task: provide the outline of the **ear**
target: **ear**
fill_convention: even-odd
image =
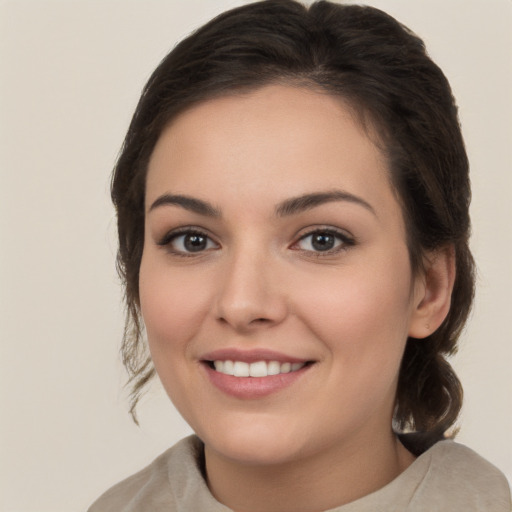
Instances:
[[[450,309],[452,292],[456,273],[455,262],[455,248],[451,245],[426,254],[424,261],[424,270],[417,276],[415,284],[413,309],[410,323],[409,336],[415,338],[424,338],[430,335],[442,324]]]

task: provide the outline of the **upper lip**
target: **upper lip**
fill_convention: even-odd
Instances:
[[[305,363],[309,361],[308,359],[292,356],[269,349],[257,349],[247,350],[235,348],[225,348],[216,350],[206,353],[200,359],[204,361],[214,361],[218,360],[225,361],[225,360],[238,361],[249,363],[261,361],[277,361],[282,363],[286,362],[295,363]]]

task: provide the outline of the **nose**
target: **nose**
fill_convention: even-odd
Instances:
[[[288,312],[286,294],[282,281],[279,277],[280,271],[279,266],[269,257],[254,251],[244,251],[240,250],[226,261],[220,277],[215,312],[218,321],[228,325],[238,332],[246,332],[258,329],[271,327],[280,324],[286,317]]]

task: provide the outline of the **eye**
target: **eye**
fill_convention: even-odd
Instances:
[[[158,244],[159,245],[168,247],[174,253],[186,255],[203,252],[209,250],[218,248],[218,244],[211,239],[208,235],[200,231],[194,230],[185,230],[187,231],[172,232],[166,235]]]
[[[304,251],[322,253],[336,252],[354,244],[354,240],[343,233],[330,229],[320,229],[309,233],[301,237],[294,247]]]

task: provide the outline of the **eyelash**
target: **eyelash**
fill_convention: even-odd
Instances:
[[[196,236],[205,238],[207,244],[212,242],[217,245],[207,233],[200,229],[191,226],[187,226],[170,232],[164,235],[164,237],[156,244],[160,246],[168,248],[169,252],[179,257],[192,257],[197,256],[207,251],[207,249],[195,252],[193,251],[188,252],[175,249],[172,245],[178,238],[186,236]]]
[[[356,240],[345,233],[339,230],[332,228],[317,228],[301,236],[298,241],[293,244],[292,248],[298,245],[301,241],[305,240],[309,237],[313,237],[316,235],[326,235],[331,236],[338,240],[340,243],[332,248],[324,251],[318,251],[302,249],[294,249],[306,253],[311,254],[317,257],[331,256],[340,252],[345,251],[356,244]]]
[[[325,256],[330,256],[346,250],[356,244],[356,240],[345,233],[336,229],[330,228],[317,228],[302,235],[291,247],[292,250],[296,250],[319,258]],[[192,226],[188,226],[167,233],[156,245],[168,248],[169,252],[179,257],[196,257],[212,249],[207,247],[205,249],[197,251],[188,251],[178,250],[173,247],[172,243],[181,237],[188,235],[202,237],[206,239],[206,243],[213,243],[218,246],[218,244],[206,233],[202,230]],[[325,235],[334,237],[339,243],[332,248],[324,251],[319,251],[295,248],[301,242],[316,235]]]

